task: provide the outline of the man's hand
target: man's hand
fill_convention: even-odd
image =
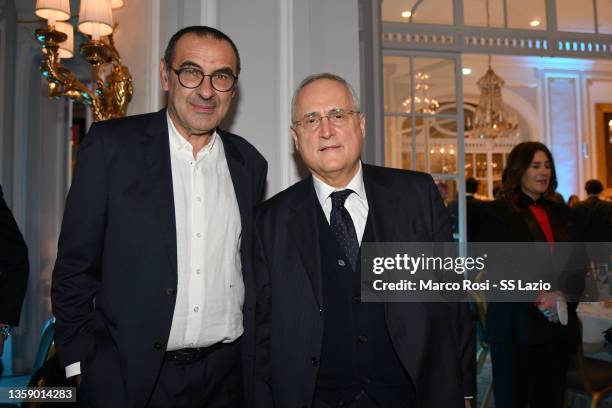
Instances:
[[[470,408],[472,407],[471,400],[472,399],[464,399],[465,408]]]
[[[77,387],[79,387],[81,384],[81,374],[79,374],[75,376],[75,379]]]

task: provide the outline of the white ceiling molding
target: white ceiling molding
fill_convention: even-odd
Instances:
[[[546,56],[553,57],[592,58],[612,58],[612,35],[563,32],[550,30],[546,31],[526,30],[521,29],[481,28],[441,25],[411,24],[387,22],[383,24],[383,48],[388,49],[400,49],[493,54]]]

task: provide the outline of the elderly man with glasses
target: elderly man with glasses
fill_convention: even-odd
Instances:
[[[468,308],[453,303],[367,303],[361,301],[360,250],[362,242],[452,241],[450,220],[431,176],[422,173],[371,166],[361,162],[360,155],[365,135],[365,120],[352,87],[343,78],[327,73],[307,77],[295,92],[292,109],[292,130],[295,147],[312,175],[259,206],[256,219],[255,268],[257,286],[255,400],[257,407],[299,407],[402,408],[411,407],[448,408],[469,406],[469,398],[474,395],[474,342]]]
[[[229,110],[240,71],[239,53],[231,39],[213,27],[185,27],[171,38],[160,66],[161,83],[168,96],[167,110],[94,124],[79,149],[74,179],[68,196],[52,283],[53,311],[57,319],[56,349],[69,377],[78,375],[80,407],[244,407],[243,389],[249,391],[252,367],[255,343],[242,335],[254,321],[253,277],[251,260],[253,209],[263,196],[267,167],[265,159],[245,139],[217,128]]]

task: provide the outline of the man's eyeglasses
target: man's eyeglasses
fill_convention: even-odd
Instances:
[[[237,77],[230,73],[226,72],[217,72],[210,74],[206,74],[197,68],[191,67],[182,67],[184,68],[176,69],[172,68],[178,77],[179,82],[183,87],[191,89],[199,87],[207,76],[210,77],[212,87],[219,92],[226,92],[232,90],[236,84]]]
[[[330,124],[336,127],[341,127],[346,125],[349,121],[351,115],[361,113],[360,111],[352,110],[346,110],[338,108],[329,111],[325,116],[318,113],[312,113],[305,116],[305,117],[298,121],[293,122],[293,127],[302,126],[307,131],[315,131],[319,129],[324,118],[328,119]]]

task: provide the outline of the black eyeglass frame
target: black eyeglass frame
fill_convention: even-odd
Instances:
[[[320,129],[323,119],[326,118],[332,123],[329,116],[333,116],[333,113],[341,113],[349,117],[353,115],[359,115],[363,113],[359,110],[349,109],[346,110],[342,108],[336,108],[331,110],[325,115],[321,115],[317,113],[318,117],[318,123],[316,127],[309,130],[305,124],[305,123],[308,118],[312,117],[312,114],[308,114],[301,119],[297,121],[292,122],[292,128],[296,128],[302,126],[305,130],[314,131]]]
[[[202,71],[194,67],[187,66],[176,69],[171,66],[171,70],[176,74],[178,79],[181,86],[188,89],[195,89],[201,86],[204,81],[206,77],[210,77],[210,81],[212,88],[219,92],[227,92],[232,91],[235,87],[238,79],[239,78],[232,73],[228,72],[214,72],[211,74],[206,74]],[[202,76],[201,81],[195,86],[186,86],[181,80],[181,73],[187,69],[201,72]],[[223,74],[232,77],[233,81],[232,85],[229,89],[225,90],[218,89],[214,84],[213,80],[213,76],[219,74]]]

